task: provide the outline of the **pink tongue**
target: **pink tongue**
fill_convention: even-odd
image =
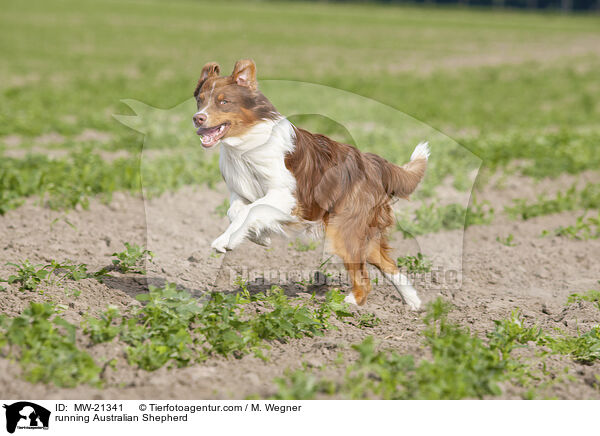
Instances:
[[[213,136],[210,136],[206,135],[201,138],[202,144],[205,146],[210,146],[214,145],[217,141],[217,135]]]
[[[203,146],[208,147],[213,145],[218,141],[218,137],[220,132],[219,129],[214,129],[216,130],[209,132],[211,133],[206,133],[201,137],[201,141],[203,145]]]

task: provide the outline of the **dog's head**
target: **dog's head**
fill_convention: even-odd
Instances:
[[[241,136],[261,120],[277,119],[279,114],[270,102],[258,89],[256,77],[256,66],[252,60],[241,60],[236,63],[231,76],[219,76],[220,68],[217,63],[208,63],[203,67],[202,72],[194,93],[197,102],[198,112],[194,114],[193,119],[194,126],[201,137],[203,147],[210,148],[224,138]]]

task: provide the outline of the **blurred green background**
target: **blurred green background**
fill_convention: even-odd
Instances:
[[[408,158],[404,150],[412,147],[426,125],[449,140],[439,153],[428,181],[430,187],[472,165],[457,151],[456,143],[482,157],[484,168],[508,167],[534,177],[555,176],[563,172],[575,173],[599,166],[600,112],[600,16],[556,13],[336,3],[269,2],[131,1],[4,1],[0,18],[0,45],[4,60],[0,65],[0,213],[16,207],[28,196],[41,196],[50,207],[63,208],[86,203],[90,196],[121,190],[139,191],[139,153],[145,136],[114,120],[112,114],[135,114],[120,99],[135,99],[155,108],[169,109],[189,99],[204,63],[217,60],[227,75],[238,58],[254,58],[260,79],[298,80],[341,89],[382,103],[414,119],[415,135],[401,136],[374,113],[363,113],[365,138],[350,137],[347,127],[316,115],[294,117],[296,124],[351,142],[401,163]],[[165,122],[163,136],[146,146],[156,149],[147,168],[154,175],[144,187],[157,193],[191,183],[213,183],[220,180],[214,154],[202,153],[197,141],[182,140],[179,131],[192,132],[188,112]],[[293,102],[308,98],[300,93],[286,96],[286,107],[293,111]],[[467,189],[470,184],[455,180],[455,186]],[[267,94],[275,102],[282,96]],[[427,187],[421,195],[434,195]]]

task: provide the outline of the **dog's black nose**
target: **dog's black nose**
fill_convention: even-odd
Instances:
[[[196,125],[199,126],[203,124],[207,119],[207,115],[202,113],[196,113],[193,117],[193,119]]]

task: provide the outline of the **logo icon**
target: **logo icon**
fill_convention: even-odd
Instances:
[[[6,428],[9,433],[14,433],[16,429],[48,429],[51,412],[45,408],[34,403],[22,401],[23,402],[17,402],[10,405],[2,405],[6,410]]]

